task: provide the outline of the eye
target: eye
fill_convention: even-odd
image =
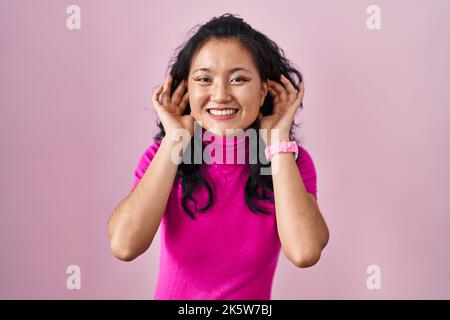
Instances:
[[[200,78],[195,79],[195,81],[201,82],[206,82],[204,81],[200,81],[203,79],[210,80],[208,78],[204,77]]]
[[[201,83],[205,83],[209,82],[210,79],[206,77],[200,77],[202,78],[193,79],[196,81]],[[240,83],[249,81],[248,79],[240,77],[235,77],[237,78],[233,78],[232,81],[235,80],[240,80],[236,82]]]
[[[238,79],[242,80],[238,82],[245,82],[250,81],[248,79],[237,77],[238,78],[234,78],[233,80]]]

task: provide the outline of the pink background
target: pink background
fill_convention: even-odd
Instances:
[[[227,12],[238,14],[254,27],[275,40],[305,76],[305,109],[296,115],[303,127],[299,133],[317,168],[319,205],[329,225],[331,237],[319,263],[310,269],[297,269],[281,254],[273,286],[273,299],[450,299],[449,198],[450,175],[449,110],[450,1],[422,1],[216,1],[213,6],[210,1],[24,1],[2,0],[0,4],[1,57],[0,62],[1,144],[0,299],[151,299],[158,278],[159,234],[149,250],[132,263],[121,262],[110,255],[106,225],[112,210],[131,188],[137,161],[156,133],[155,114],[151,109],[151,89],[164,81],[168,61],[191,27]],[[66,268],[73,264],[81,267],[81,290],[66,289]],[[371,3],[381,7],[381,30],[368,30],[366,9]],[[66,9],[72,3],[81,7],[81,30],[68,30]],[[370,264],[381,267],[381,290],[368,290],[366,269]]]

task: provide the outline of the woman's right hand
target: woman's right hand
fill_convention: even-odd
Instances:
[[[180,129],[187,129],[192,137],[194,133],[194,127],[195,119],[190,115],[182,115],[189,100],[186,81],[182,80],[170,98],[170,89],[172,84],[173,78],[170,73],[163,87],[162,84],[153,94],[152,99],[153,105],[164,128],[167,137],[171,138],[172,133]]]

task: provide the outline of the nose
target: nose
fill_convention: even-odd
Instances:
[[[231,97],[229,91],[229,87],[227,82],[220,81],[216,81],[211,88],[212,88],[211,99],[213,102],[220,103],[225,103],[231,100]]]

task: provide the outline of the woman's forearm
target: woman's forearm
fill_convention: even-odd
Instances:
[[[145,252],[151,244],[160,224],[173,184],[177,171],[178,163],[172,160],[172,151],[176,143],[165,137],[161,142],[161,144],[148,168],[136,187],[114,210],[108,225],[108,229],[110,240],[110,249],[114,256],[121,260],[130,261]]]
[[[328,229],[320,211],[316,209],[308,195],[296,163],[294,157],[294,153],[279,153],[272,156],[272,167],[276,169],[272,173],[274,191],[277,225],[278,231],[283,250],[286,256],[298,267],[308,267],[315,264],[319,260],[321,252],[328,240]]]

